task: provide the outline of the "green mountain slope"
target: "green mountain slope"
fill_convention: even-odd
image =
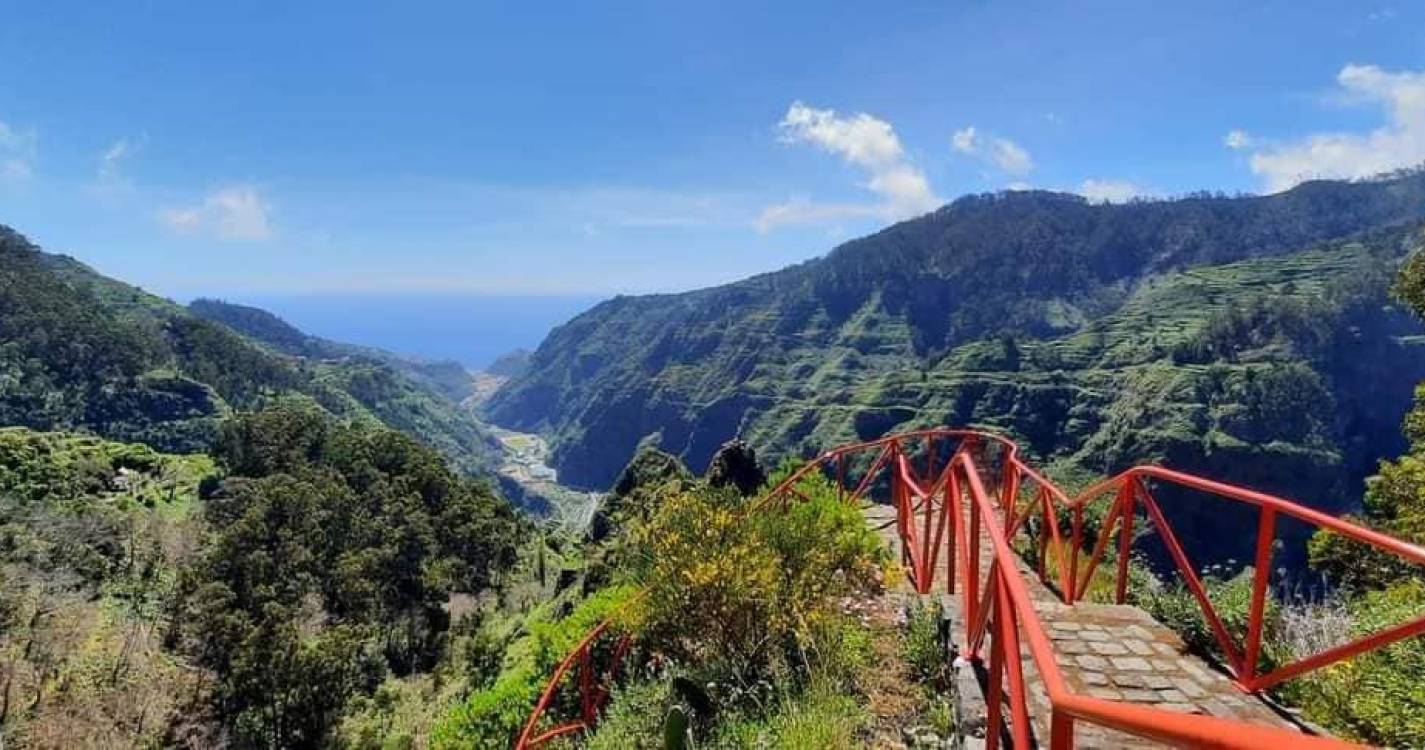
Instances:
[[[642,438],[657,433],[663,446],[701,470],[721,442],[739,432],[767,456],[803,454],[843,441],[921,425],[979,423],[1020,437],[1042,460],[1094,475],[1142,460],[1163,459],[1330,505],[1359,494],[1359,479],[1374,460],[1397,446],[1396,426],[1425,364],[1413,342],[1420,329],[1386,302],[1386,282],[1401,257],[1418,242],[1415,224],[1425,216],[1425,175],[1414,173],[1366,183],[1309,183],[1279,195],[1230,199],[1209,197],[1122,205],[1091,205],[1074,196],[1034,192],[965,198],[926,216],[843,245],[824,258],[726,286],[683,294],[615,298],[557,328],[533,355],[528,371],[511,380],[485,405],[489,418],[505,427],[549,434],[561,480],[606,487]]]
[[[45,254],[11,229],[0,226],[0,423],[43,430],[84,429],[117,440],[143,443],[165,451],[192,452],[206,448],[214,438],[219,420],[233,409],[250,409],[278,396],[298,394],[310,398],[334,415],[400,429],[439,449],[459,470],[476,471],[493,467],[498,445],[431,374],[417,375],[417,365],[396,364],[394,355],[321,342],[342,354],[327,358],[316,352],[288,351],[259,335],[248,336],[139,289],[101,275],[68,257]]]
[[[199,317],[222,324],[281,353],[315,359],[359,359],[380,363],[398,371],[429,392],[458,402],[473,395],[474,389],[470,374],[459,362],[417,360],[376,348],[337,342],[306,334],[269,311],[214,299],[198,299],[188,305],[188,311]]]

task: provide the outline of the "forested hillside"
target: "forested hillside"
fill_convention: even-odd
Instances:
[[[70,258],[45,254],[12,229],[0,227],[0,422],[46,430],[83,428],[116,440],[143,443],[166,451],[187,452],[205,449],[216,436],[219,421],[234,409],[250,409],[280,395],[302,395],[336,416],[389,425],[435,446],[459,469],[471,471],[491,467],[498,446],[456,402],[467,394],[442,366],[401,363],[394,355],[321,341],[295,331],[248,325],[238,317],[213,315],[214,305],[200,306],[198,316],[173,303],[98,274]]]
[[[452,474],[436,453],[394,430],[358,423],[338,423],[309,401],[282,400],[259,412],[239,413],[222,422],[213,455],[171,455],[89,436],[0,428],[0,731],[15,747],[320,747],[332,743],[342,721],[365,710],[358,699],[403,680],[428,682],[438,669],[451,670],[445,684],[458,692],[470,677],[457,663],[464,638],[453,626],[470,627],[480,599],[507,580],[531,529],[486,483]]]
[[[682,294],[614,298],[552,332],[520,373],[487,402],[487,414],[501,426],[547,433],[563,480],[592,487],[606,487],[640,441],[653,434],[664,447],[700,469],[723,440],[740,433],[767,456],[794,455],[892,430],[934,424],[983,425],[1009,432],[1063,472],[1099,475],[1134,462],[1157,459],[1331,506],[1359,496],[1359,482],[1377,458],[1400,448],[1397,425],[1414,381],[1425,375],[1418,324],[1393,306],[1385,292],[1401,258],[1420,242],[1419,221],[1425,217],[1425,174],[1416,172],[1368,182],[1311,182],[1272,197],[1199,197],[1118,205],[1091,204],[1075,196],[1034,191],[966,197],[931,214],[841,246],[823,258],[734,284]]]

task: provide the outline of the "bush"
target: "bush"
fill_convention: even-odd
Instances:
[[[1425,642],[1415,637],[1322,669],[1288,685],[1289,695],[1304,708],[1312,719],[1343,735],[1375,745],[1397,747],[1425,747],[1425,685],[1419,677],[1425,673]],[[1350,602],[1348,606],[1352,623],[1349,638],[1358,638],[1425,613],[1425,586],[1413,579],[1384,590],[1371,592]]]
[[[871,585],[877,578],[882,545],[865,524],[858,510],[838,500],[829,482],[817,477],[799,487],[809,499],[782,511],[772,507],[745,518],[745,507],[735,494],[702,488],[677,492],[664,500],[653,517],[635,531],[635,579],[650,591],[640,610],[640,630],[649,643],[657,643],[677,659],[704,665],[741,685],[751,684],[782,662],[807,662],[807,645],[820,624],[836,616],[835,599]]]

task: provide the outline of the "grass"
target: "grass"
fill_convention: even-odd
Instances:
[[[753,747],[781,750],[848,750],[859,746],[858,737],[870,724],[870,715],[854,697],[827,686],[813,685],[802,693],[782,695],[765,714],[730,718],[721,724],[706,745],[711,748],[730,750]]]

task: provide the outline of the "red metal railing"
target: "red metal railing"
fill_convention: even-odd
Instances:
[[[602,673],[595,662],[595,644],[608,631],[613,622],[611,618],[599,624],[585,636],[556,668],[540,697],[532,714],[524,726],[514,747],[521,748],[537,747],[553,739],[582,732],[592,727],[611,695],[612,684],[631,645],[631,636],[626,633],[619,637]],[[566,674],[576,673],[580,711],[577,719],[567,721],[535,735],[540,717],[549,709]]]
[[[1111,492],[1115,495],[1083,582],[1089,579],[1111,532],[1118,531],[1120,549],[1116,588],[1116,601],[1124,602],[1126,585],[1125,552],[1131,542],[1133,517],[1141,506],[1203,613],[1217,643],[1240,687],[1248,691],[1259,691],[1314,670],[1425,632],[1425,617],[1418,618],[1275,668],[1264,675],[1259,670],[1263,624],[1273,549],[1279,517],[1293,518],[1370,546],[1416,564],[1425,565],[1425,549],[1381,533],[1274,496],[1158,467],[1133,468],[1084,492],[1072,505],[1077,517],[1086,504]],[[1220,500],[1257,508],[1253,585],[1247,629],[1241,642],[1232,637],[1206,592],[1205,586],[1149,488],[1149,480],[1194,490]],[[1075,592],[1081,597],[1084,586],[1080,584]]]
[[[1076,694],[1069,690],[1018,565],[1022,559],[1011,544],[1037,518],[1039,533],[1030,536],[1038,577],[1068,605],[1081,600],[1115,533],[1118,549],[1114,596],[1121,603],[1126,597],[1135,518],[1140,508],[1148,517],[1201,608],[1240,688],[1254,692],[1425,631],[1423,617],[1260,674],[1258,670],[1270,560],[1278,516],[1289,516],[1424,565],[1425,549],[1273,496],[1156,467],[1135,467],[1072,498],[1020,460],[1016,444],[994,433],[943,428],[910,432],[834,449],[811,460],[747,509],[748,513],[783,507],[804,498],[795,485],[814,471],[830,474],[845,501],[858,502],[884,482],[894,508],[906,574],[917,591],[928,594],[941,574],[947,593],[960,596],[964,629],[963,653],[981,663],[989,641],[987,746],[995,750],[1005,729],[1015,750],[1034,745],[1020,646],[1027,647],[1051,707],[1049,746],[1055,750],[1073,747],[1075,722],[1085,722],[1177,746],[1241,749],[1269,747],[1350,747],[1350,743],[1226,719],[1174,712]],[[1256,535],[1255,576],[1248,625],[1240,645],[1229,633],[1149,487],[1149,481],[1168,483],[1260,509]],[[515,746],[520,750],[591,727],[608,696],[608,682],[627,648],[626,636],[607,674],[598,676],[589,656],[596,639],[606,631],[608,622],[591,632],[557,668]],[[581,714],[578,719],[535,734],[563,678],[578,666]],[[1085,508],[1112,491],[1113,497],[1081,572],[1080,556],[1086,545]],[[852,484],[855,460],[869,455],[871,464]],[[988,542],[989,561],[983,565],[981,547]]]

